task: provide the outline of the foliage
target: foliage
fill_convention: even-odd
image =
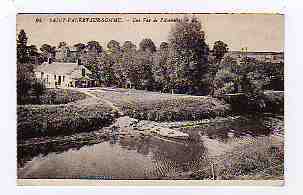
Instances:
[[[66,89],[45,89],[45,91],[40,97],[38,102],[37,99],[34,95],[33,97],[34,94],[29,95],[24,101],[19,103],[19,105],[34,104],[47,104],[52,105],[61,104],[65,104],[76,101],[86,98],[86,95],[80,92],[72,90]]]
[[[37,102],[40,102],[40,96],[44,94],[46,89],[45,86],[45,84],[40,80],[36,79],[32,85],[32,89],[33,93],[36,97]]]
[[[27,46],[27,42],[28,38],[24,30],[22,28],[19,33],[17,37],[18,37],[17,40],[17,62],[22,63],[28,63],[29,61],[29,55]]]
[[[136,53],[136,45],[134,44],[130,41],[125,41],[122,47],[122,51],[121,64],[123,68],[124,72],[124,77],[126,77],[126,83],[131,85],[131,83],[136,83],[133,81],[136,81],[136,76],[134,73],[136,69],[135,59]],[[131,87],[130,85],[129,87]]]
[[[226,52],[227,54],[228,50],[228,45],[222,41],[218,40],[220,41],[216,41],[214,44],[213,49],[213,55],[215,56],[215,60],[216,62],[220,62],[223,58]]]
[[[223,95],[226,94],[234,93],[235,92],[235,88],[234,84],[236,81],[236,77],[237,75],[233,73],[228,69],[227,68],[225,69],[220,69],[216,74],[213,82],[214,88],[214,96],[218,97]]]
[[[17,103],[20,104],[25,101],[26,97],[28,97],[31,89],[34,78],[33,66],[30,64],[25,64],[17,63]]]
[[[196,17],[190,18],[185,17],[181,22],[177,22],[170,33],[169,43],[172,51],[171,50],[168,62],[174,67],[176,74],[174,79],[176,79],[176,90],[185,93],[187,92],[193,94],[207,94],[208,92],[207,76],[208,70],[208,60],[209,48],[205,41],[205,34],[200,23]]]
[[[89,52],[100,53],[104,50],[103,49],[99,42],[97,41],[89,41],[86,46]]]
[[[115,84],[116,84],[120,87],[124,86],[124,85],[126,81],[125,68],[122,63],[122,51],[120,45],[120,43],[114,40],[111,40],[107,45],[107,53],[109,61],[109,66],[112,70],[113,74],[113,78],[115,78]]]
[[[134,65],[136,66],[134,67],[133,67],[131,75],[132,79],[131,82],[134,82],[136,89],[144,89],[151,90],[153,89],[154,77],[153,79],[152,69],[153,65],[152,54],[149,49],[145,50],[140,50],[136,53]]]
[[[28,46],[27,43],[28,39],[26,34],[24,30],[21,30],[18,35],[17,42],[17,103],[20,104],[26,101],[34,90],[37,89],[34,80],[35,82],[35,77],[33,69],[34,69],[33,63],[35,63],[36,59],[34,58],[38,59],[39,55],[37,47],[33,45]],[[37,95],[37,97],[43,92],[39,91],[42,92]]]
[[[169,51],[169,45],[167,42],[163,42],[160,44],[160,48],[154,56],[153,59],[153,65],[152,70],[155,81],[155,88],[156,90],[160,90],[166,92],[168,92],[170,88],[170,80],[167,61],[168,61]]]
[[[77,51],[81,52],[82,51],[86,48],[86,45],[82,43],[76,43],[78,44],[74,44],[74,46],[77,50]]]
[[[124,113],[134,118],[143,120],[166,121],[196,120],[208,118],[213,118],[219,116],[226,116],[230,113],[230,109],[229,105],[222,101],[212,97],[204,96],[194,96],[174,95],[166,93],[145,92],[145,91],[138,90],[132,91],[134,90],[119,89],[114,93],[111,91],[99,91],[95,93],[99,98],[103,98],[109,100]]]
[[[102,101],[94,101],[94,104],[89,103],[86,101],[93,101],[88,98],[78,101],[74,103],[70,103],[66,105],[21,105],[17,106],[17,138],[23,140],[28,138],[45,136],[68,135],[79,132],[95,130],[108,125],[113,122],[112,110],[107,104]]]
[[[55,52],[56,48],[48,44],[44,44],[40,47],[40,51],[42,52],[43,61],[47,61],[50,56],[53,59],[55,56],[56,50]]]
[[[148,52],[152,53],[156,51],[156,47],[154,43],[151,39],[147,38],[143,39],[139,44],[139,50],[144,51],[150,51]]]

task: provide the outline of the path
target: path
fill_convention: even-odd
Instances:
[[[147,132],[151,132],[158,136],[162,137],[163,138],[171,138],[185,140],[189,138],[189,135],[178,130],[169,128],[161,125],[161,123],[159,123],[152,121],[141,121],[142,125],[138,126],[137,125],[139,121],[137,121],[133,124],[130,123],[135,119],[133,119],[124,115],[118,107],[114,105],[114,103],[107,99],[98,97],[94,93],[94,91],[105,91],[110,89],[107,89],[103,90],[102,88],[95,89],[97,88],[78,88],[75,90],[77,90],[96,100],[96,101],[99,100],[103,101],[107,104],[117,113],[118,113],[119,117],[114,125],[115,126],[117,126],[121,128],[128,128],[135,129],[133,128]],[[111,91],[116,91],[115,89],[111,89]]]
[[[113,111],[118,113],[120,117],[121,116],[124,116],[124,113],[110,101],[106,99],[102,99],[98,97],[93,93],[90,92],[91,88],[75,88],[75,90],[77,90],[87,95],[92,98],[97,99],[99,99],[103,101],[110,106],[113,110]],[[97,89],[100,90],[102,91],[102,89]]]

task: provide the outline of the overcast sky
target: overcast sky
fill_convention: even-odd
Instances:
[[[158,47],[161,42],[168,40],[168,35],[173,24],[172,22],[159,22],[160,18],[182,18],[183,14],[156,14],[152,15],[144,14],[124,14],[120,15],[114,14],[77,15],[26,15],[17,15],[17,33],[23,28],[29,37],[28,44],[33,44],[39,47],[45,42],[56,47],[60,41],[66,41],[70,46],[80,42],[85,43],[92,40],[99,41],[101,45],[105,48],[108,41],[113,40],[119,41],[121,45],[127,40],[133,41],[137,46],[143,38],[151,38]],[[284,51],[284,16],[277,14],[195,14],[200,20],[202,24],[202,28],[206,34],[206,42],[211,46],[217,40],[221,40],[225,42],[229,45],[230,50],[239,50],[243,47],[247,47],[249,51]],[[49,22],[49,18],[78,18],[80,17],[87,17],[91,18],[96,17],[100,18],[111,17],[121,17],[122,22],[116,23],[88,22],[80,22],[76,23],[70,22]],[[143,22],[144,17],[152,19],[157,18],[158,22]],[[35,23],[37,17],[42,19],[42,23]],[[141,19],[141,22],[133,22],[134,18]]]

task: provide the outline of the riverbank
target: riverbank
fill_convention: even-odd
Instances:
[[[89,92],[92,93],[98,97],[110,101],[124,113],[124,115],[141,120],[148,120],[161,122],[168,121],[183,121],[207,119],[213,118],[221,116],[221,117],[228,116],[231,112],[230,105],[218,99],[208,96],[194,96],[178,94],[173,94],[154,92],[149,92],[141,90],[125,89],[115,89],[111,90],[107,89],[94,89]]]
[[[35,137],[48,136],[65,135],[96,130],[109,125],[113,123],[116,118],[120,115],[126,115],[140,120],[163,121],[171,121],[194,120],[209,118],[214,118],[218,116],[226,116],[230,111],[229,105],[214,98],[209,97],[165,94],[153,92],[142,91],[121,89],[113,90],[97,88],[98,89],[83,89],[71,92],[63,90],[52,91],[61,94],[66,94],[65,98],[57,98],[59,104],[27,105],[17,105],[17,136],[18,140],[22,140]],[[73,102],[66,103],[68,100],[71,101],[76,98],[67,96],[75,94],[81,99]],[[85,90],[82,94],[81,90]]]
[[[29,95],[25,97],[22,97],[22,103],[21,105],[46,105],[44,104],[51,105],[66,104],[68,103],[77,101],[85,99],[88,96],[84,93],[82,93],[76,90],[64,89],[60,89],[55,88],[57,89],[46,89],[44,92],[44,93],[39,96],[39,100],[35,95]]]
[[[115,117],[111,107],[101,100],[88,97],[84,99],[66,104],[50,105],[17,105],[17,136],[18,140],[23,140],[28,138],[46,136],[64,135],[68,135],[79,132],[85,132],[95,130],[109,125],[113,122]]]

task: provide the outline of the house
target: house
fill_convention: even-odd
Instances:
[[[55,53],[56,53],[55,55],[56,61],[61,62],[76,62],[77,58],[78,58],[79,52],[76,47],[61,46],[60,48],[56,49]]]
[[[278,63],[284,63],[284,52],[253,52],[245,51],[247,52],[239,51],[231,51],[227,53],[226,56],[229,56],[236,59],[236,60],[240,60],[244,57],[247,57],[255,59],[261,61],[265,62]]]
[[[60,87],[58,88],[79,87],[89,87],[94,86],[94,80],[90,78],[91,72],[91,71],[81,64],[80,60],[77,61],[77,63],[65,62],[56,62],[58,61],[52,62],[52,58],[49,58],[48,61],[43,63],[35,68],[34,70],[36,77],[37,78],[42,80],[47,88],[55,88]]]

